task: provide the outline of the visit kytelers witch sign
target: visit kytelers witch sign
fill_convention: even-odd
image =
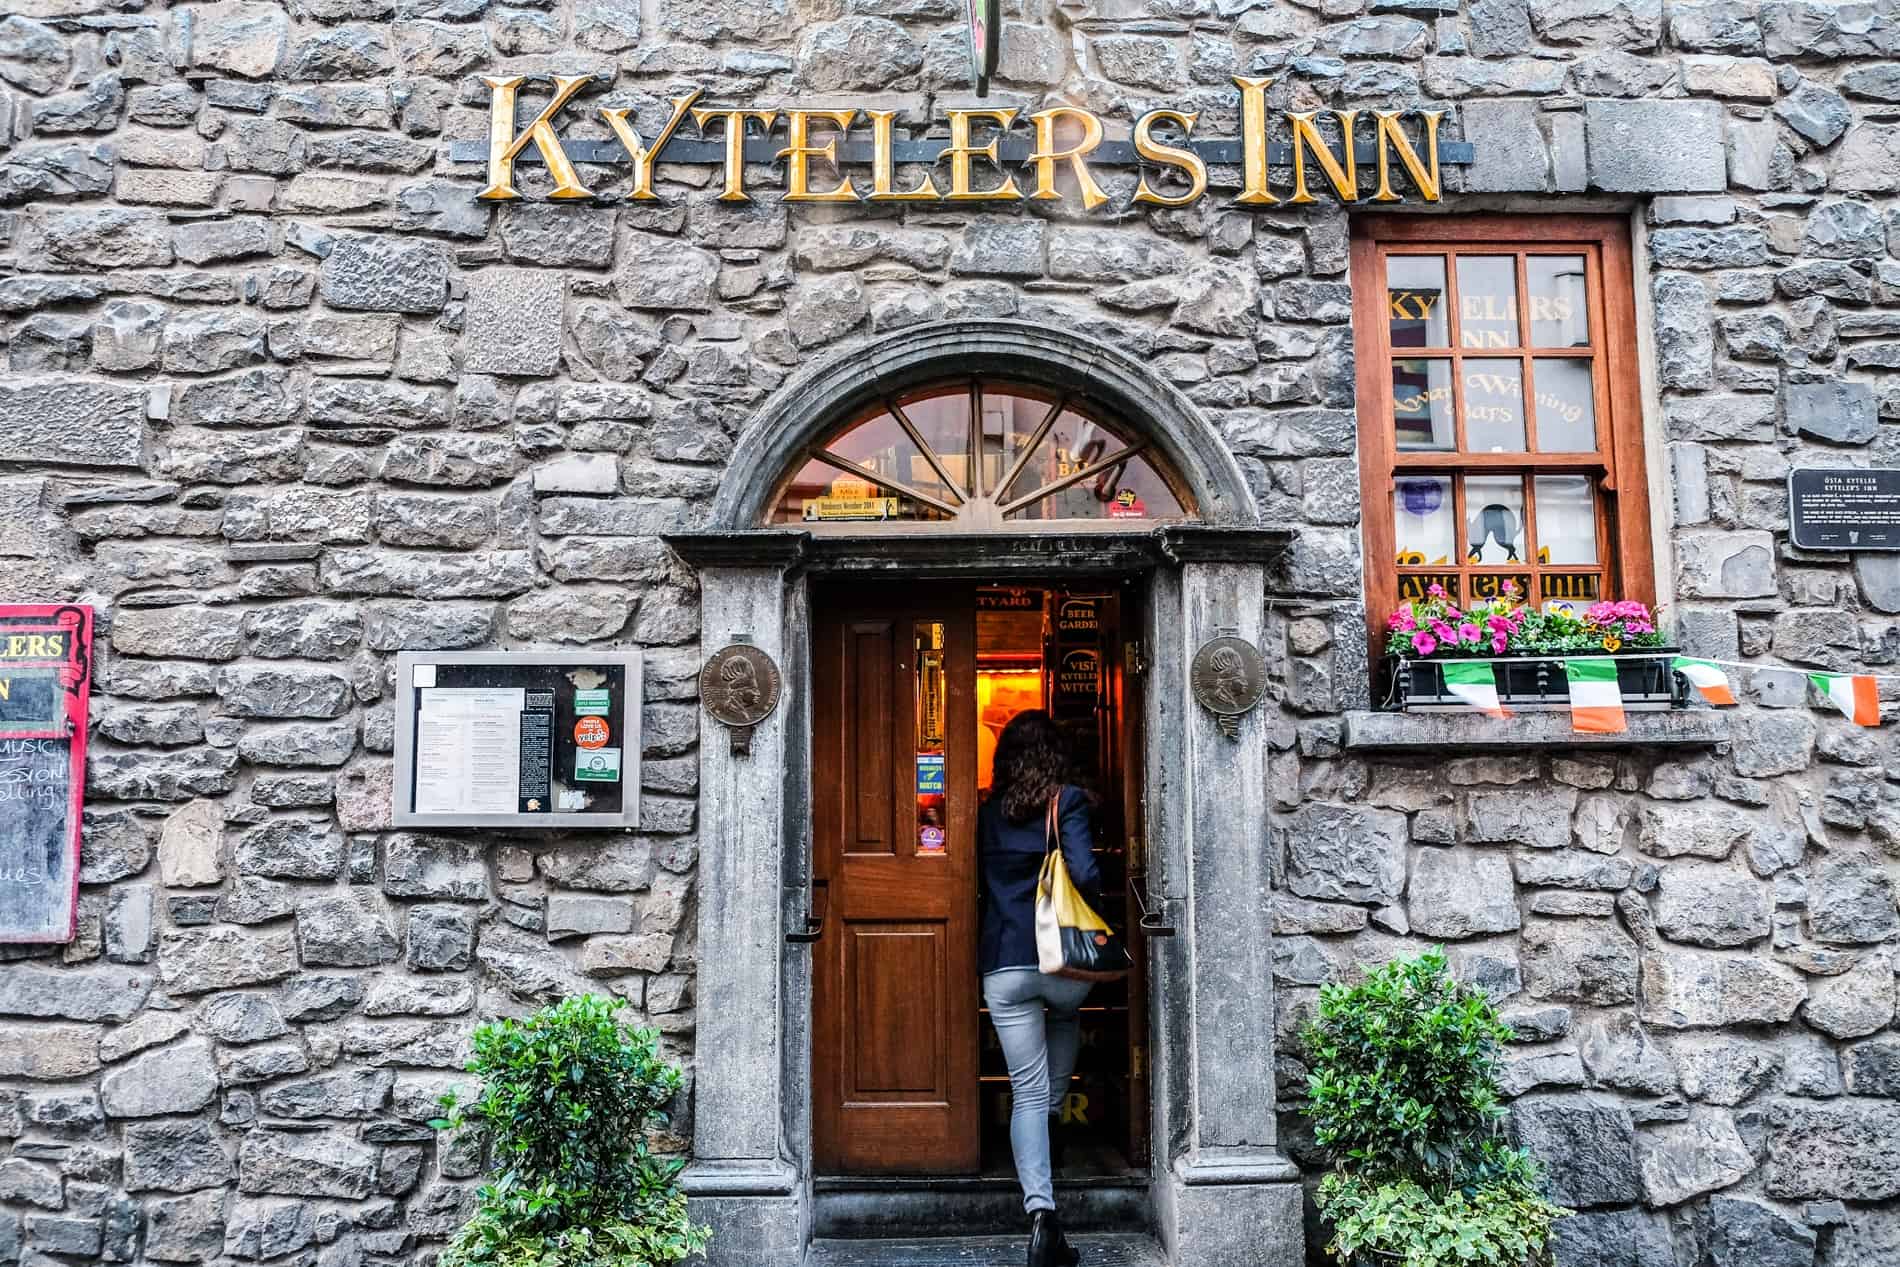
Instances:
[[[1439,201],[1441,164],[1470,163],[1472,146],[1437,140],[1442,111],[1269,112],[1266,78],[1237,78],[1242,135],[1231,140],[1194,139],[1199,112],[1153,109],[1136,120],[1129,142],[1107,142],[1100,118],[1079,107],[1057,106],[1028,114],[1006,107],[944,109],[948,140],[899,138],[893,109],[781,109],[699,106],[699,90],[672,100],[668,121],[649,141],[635,130],[626,107],[597,108],[614,139],[562,139],[556,128],[592,75],[552,76],[552,96],[524,127],[517,106],[525,77],[484,78],[491,91],[491,133],[488,142],[453,142],[451,160],[487,164],[487,185],[475,196],[489,202],[518,199],[514,164],[540,160],[552,180],[549,200],[604,200],[583,181],[576,163],[631,166],[628,201],[660,201],[653,180],[659,162],[723,165],[722,201],[750,202],[745,166],[783,163],[782,200],[812,203],[960,203],[1058,199],[1057,174],[1066,172],[1090,211],[1108,201],[1090,166],[1140,166],[1135,204],[1186,206],[1207,194],[1210,164],[1239,167],[1238,207],[1315,203],[1314,183],[1344,201],[1399,202],[1394,179],[1400,170],[1423,201]],[[1322,130],[1322,113],[1341,139],[1336,151]],[[1150,181],[1164,169],[1174,176],[1159,187]],[[1290,176],[1270,183],[1273,168],[1290,169]],[[943,186],[934,168],[948,165]],[[689,120],[698,136],[681,135]]]

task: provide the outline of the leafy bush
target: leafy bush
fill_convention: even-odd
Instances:
[[[480,1190],[478,1210],[438,1261],[443,1267],[664,1267],[704,1250],[710,1230],[691,1224],[677,1179],[684,1161],[657,1157],[649,1151],[646,1131],[665,1122],[664,1108],[681,1086],[681,1072],[659,1056],[657,1031],[631,1029],[619,1022],[614,1001],[586,994],[546,1007],[524,1021],[501,1020],[476,1029],[470,1070],[484,1079],[479,1097],[461,1106],[452,1092],[442,1099],[449,1116],[434,1123],[441,1129],[473,1129],[490,1150],[493,1176]]]
[[[1540,1260],[1552,1220],[1569,1213],[1542,1198],[1540,1169],[1528,1155],[1503,1143],[1497,1130],[1504,1113],[1496,1083],[1500,1045],[1513,1036],[1482,991],[1452,979],[1442,952],[1430,950],[1414,959],[1393,961],[1352,985],[1324,986],[1316,1018],[1303,1033],[1309,1067],[1305,1112],[1337,1168],[1320,1183],[1319,1211],[1336,1226],[1329,1251],[1345,1260],[1372,1253],[1395,1257],[1408,1267],[1515,1267]]]

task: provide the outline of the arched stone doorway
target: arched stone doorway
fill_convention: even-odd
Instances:
[[[713,1262],[751,1267],[799,1267],[810,1245],[814,1207],[811,1086],[812,952],[804,937],[812,914],[812,598],[828,577],[965,578],[1070,574],[1139,579],[1146,613],[1141,639],[1147,890],[1168,935],[1150,941],[1151,1115],[1147,1193],[1150,1226],[1171,1263],[1208,1267],[1298,1263],[1301,1243],[1298,1173],[1276,1146],[1265,718],[1256,710],[1228,737],[1191,697],[1186,668],[1197,646],[1223,633],[1261,640],[1268,567],[1288,546],[1285,532],[1259,527],[1248,486],[1218,433],[1187,399],[1126,354],[1076,334],[998,320],[923,326],[849,348],[787,381],[740,438],[705,532],[668,539],[700,571],[703,650],[749,640],[780,664],[786,697],[741,754],[715,722],[702,723],[694,1155],[687,1186],[716,1233]],[[892,400],[952,379],[1011,384],[1094,410],[1123,445],[1149,453],[1176,500],[1165,522],[1054,522],[1029,532],[996,502],[984,523],[936,513],[928,522],[785,523],[786,491],[828,439]],[[918,450],[912,469],[971,494],[986,478]],[[828,465],[898,497],[899,475],[849,454],[831,454]],[[887,430],[885,448],[918,438],[908,417]],[[962,503],[948,492],[937,498],[946,511]]]

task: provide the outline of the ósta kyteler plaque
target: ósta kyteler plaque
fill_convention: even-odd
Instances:
[[[1788,475],[1792,542],[1800,549],[1860,551],[1900,550],[1900,469],[1796,469]]]

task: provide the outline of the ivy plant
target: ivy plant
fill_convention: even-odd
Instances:
[[[648,1132],[666,1123],[665,1107],[682,1086],[681,1071],[660,1056],[658,1032],[624,1025],[612,1000],[584,994],[549,1006],[522,1021],[502,1019],[477,1028],[469,1070],[484,1079],[478,1097],[462,1104],[454,1093],[442,1097],[446,1116],[433,1123],[440,1129],[472,1129],[489,1152],[491,1175],[479,1191],[477,1211],[438,1261],[442,1267],[664,1267],[704,1251],[711,1233],[690,1221],[678,1177],[684,1161],[650,1151]]]
[[[1323,986],[1317,1015],[1302,1034],[1309,1068],[1304,1108],[1317,1142],[1335,1162],[1315,1197],[1321,1212],[1335,1227],[1328,1251],[1346,1261],[1425,1267],[1515,1267],[1542,1262],[1552,1221],[1569,1213],[1542,1197],[1542,1172],[1527,1154],[1506,1144],[1498,1132],[1504,1112],[1496,1083],[1501,1045],[1514,1036],[1481,990],[1453,979],[1442,951],[1433,950],[1371,970],[1361,981]]]

